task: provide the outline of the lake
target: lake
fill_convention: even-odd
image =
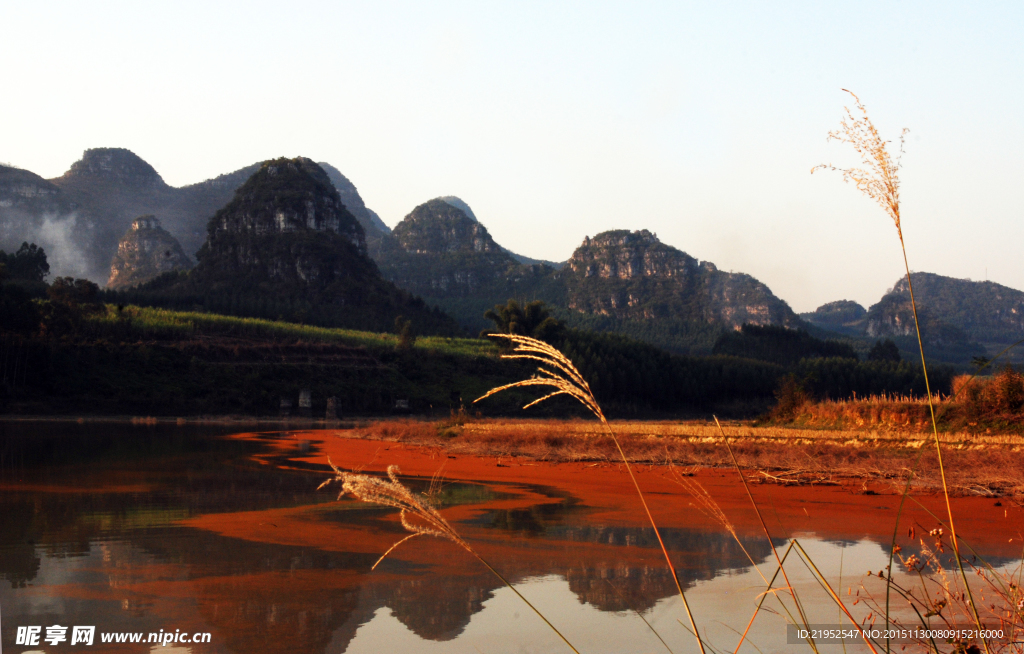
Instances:
[[[553,464],[462,456],[396,443],[361,440],[350,430],[235,433],[223,425],[0,421],[0,617],[4,652],[80,651],[82,644],[70,645],[73,626],[95,626],[94,652],[484,652],[569,652],[565,644],[518,598],[475,558],[450,542],[422,536],[404,543],[371,572],[380,555],[406,534],[395,510],[369,505],[318,487],[331,473],[326,457],[343,468],[379,473],[392,463],[401,466],[403,483],[432,495],[444,515],[474,549],[517,587],[581,652],[698,652],[677,589],[623,467],[605,462]],[[899,497],[856,484],[846,487],[784,487],[757,483],[750,485],[773,541],[769,542],[734,470],[693,471],[643,466],[637,472],[705,641],[731,653],[755,611],[775,566],[774,544],[780,554],[794,537],[859,619],[869,612],[866,596],[882,597],[885,583],[876,574],[886,566]],[[1022,553],[1020,507],[986,498],[965,498],[953,503],[959,530],[983,557],[1002,571],[1016,570]],[[785,566],[811,623],[840,625],[839,610],[795,553]],[[770,595],[747,634],[760,651],[811,651],[807,644],[787,644],[786,619],[777,599]],[[924,496],[909,504],[900,523],[899,542],[907,549],[937,523],[946,511],[940,497]],[[698,481],[728,519],[733,535],[680,481]],[[16,644],[18,627],[41,627],[39,645]],[[68,626],[66,642],[46,643],[47,627]],[[143,642],[100,642],[102,635],[139,633]],[[208,634],[209,642],[183,643],[180,635]],[[908,572],[899,566],[894,578],[906,583]],[[151,632],[170,643],[145,643]]]

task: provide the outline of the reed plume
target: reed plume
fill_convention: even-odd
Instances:
[[[953,518],[937,426],[936,414],[928,374],[918,313],[901,224],[898,172],[907,128],[902,129],[899,139],[899,152],[894,158],[888,151],[889,141],[883,140],[858,96],[851,91],[842,89],[853,97],[859,115],[855,116],[849,108],[845,108],[846,117],[840,122],[840,129],[829,133],[828,139],[850,144],[860,156],[865,168],[840,168],[830,164],[815,166],[810,173],[823,169],[841,172],[845,181],[855,183],[859,190],[880,205],[894,222],[901,245],[925,384],[929,411],[951,533],[951,542],[976,625],[981,630],[980,616],[974,602],[961,557]],[[892,566],[896,536],[894,529],[890,558],[890,571]],[[885,618],[889,620],[888,583]],[[987,653],[990,649],[987,640],[982,639]],[[904,492],[904,499],[909,488],[909,480]],[[903,504],[901,499],[900,512]]]
[[[841,120],[840,129],[829,132],[828,139],[850,144],[859,155],[865,168],[840,168],[827,163],[813,167],[811,173],[821,168],[842,173],[844,181],[853,182],[859,190],[880,205],[893,221],[902,245],[903,237],[901,225],[898,170],[904,149],[905,135],[910,131],[904,127],[899,138],[899,152],[894,158],[888,151],[889,141],[882,139],[857,95],[851,91],[843,89],[853,97],[859,118],[848,107],[844,108],[846,117]]]
[[[388,481],[374,476],[345,472],[328,460],[336,475],[321,484],[318,490],[334,482],[341,482],[342,486],[338,499],[349,493],[363,501],[399,509],[401,525],[411,534],[396,542],[378,559],[371,569],[375,569],[393,550],[403,543],[417,536],[432,536],[451,541],[468,552],[475,555],[473,550],[441,515],[425,496],[415,494],[398,480],[399,467],[392,465],[387,468]],[[410,515],[415,516],[420,522],[410,521]]]
[[[541,363],[534,375],[527,379],[494,388],[475,400],[475,403],[500,392],[514,388],[536,386],[551,388],[551,392],[524,405],[525,409],[558,395],[567,395],[577,400],[599,419],[613,441],[630,477],[656,536],[681,598],[701,653],[705,654],[705,648],[677,574],[659,530],[629,462],[618,439],[611,428],[587,382],[568,357],[547,343],[527,336],[512,334],[490,334],[491,337],[507,339],[513,350],[508,354],[503,354],[501,358],[532,360]]]

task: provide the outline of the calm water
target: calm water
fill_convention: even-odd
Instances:
[[[391,512],[316,490],[328,471],[327,465],[298,461],[317,446],[286,432],[231,438],[219,428],[98,424],[0,422],[0,601],[3,651],[218,652],[560,652],[569,651],[531,611],[472,558],[445,542],[416,539],[370,572],[382,549],[403,535]],[[675,586],[660,556],[654,536],[636,512],[633,524],[604,524],[594,519],[598,508],[567,486],[462,482],[447,485],[440,497],[460,532],[511,577],[519,589],[583,652],[666,652],[651,626],[676,653],[696,651]],[[665,529],[665,540],[678,562],[689,600],[708,641],[731,651],[754,611],[763,583],[729,532],[706,526],[684,526]],[[879,538],[864,538],[862,527],[850,523],[848,533],[799,533],[801,541],[835,587],[857,589],[867,570],[878,570],[888,563]],[[210,643],[194,645],[110,644],[24,646],[15,644],[18,626],[91,625],[99,632],[156,632],[210,633]],[[751,639],[764,651],[810,651],[806,646],[786,645],[784,618],[764,611],[751,629]],[[792,567],[792,583],[805,594],[812,621],[837,624],[839,615],[801,565]],[[744,547],[767,573],[773,556],[763,535],[740,530]],[[408,479],[409,483],[425,490],[429,479]]]

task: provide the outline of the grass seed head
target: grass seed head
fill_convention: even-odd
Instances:
[[[349,494],[362,501],[399,509],[401,525],[411,534],[394,544],[374,565],[374,567],[399,545],[409,539],[421,535],[437,537],[450,541],[472,553],[472,549],[440,514],[426,496],[415,493],[398,480],[399,468],[393,465],[387,468],[387,480],[375,476],[352,473],[340,469],[329,460],[330,464],[336,475],[323,482],[318,488],[322,488],[334,482],[340,482],[342,486],[339,497]]]
[[[839,129],[829,133],[828,139],[850,144],[861,158],[864,168],[840,168],[827,163],[813,167],[811,173],[819,169],[826,169],[842,173],[844,181],[855,183],[858,189],[881,206],[895,223],[901,243],[903,239],[901,226],[898,171],[904,148],[905,135],[909,130],[903,129],[898,140],[899,152],[895,157],[890,154],[888,147],[891,142],[883,139],[869,117],[866,108],[853,92],[843,89],[853,97],[857,112],[856,114],[847,107]]]
[[[530,337],[512,334],[491,334],[490,337],[507,339],[512,347],[512,353],[500,355],[506,359],[523,359],[536,361],[541,364],[534,375],[527,379],[494,388],[475,400],[474,403],[503,391],[518,387],[539,386],[554,389],[546,395],[525,405],[525,409],[558,395],[569,395],[581,403],[603,423],[607,421],[587,382],[569,359],[554,347],[542,341]]]

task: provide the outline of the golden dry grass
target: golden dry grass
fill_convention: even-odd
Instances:
[[[950,397],[933,397],[941,441],[956,441],[979,437],[988,442],[1007,442],[1005,435],[1024,435],[1024,376],[1010,367],[997,374],[987,377],[960,376],[954,379]],[[804,401],[795,403],[785,416],[770,420],[778,425],[831,430],[867,430],[887,432],[932,432],[932,426],[927,399],[902,396],[873,396],[866,398],[814,402]]]
[[[727,423],[721,426],[742,468],[755,471],[755,478],[776,483],[838,483],[853,480],[879,481],[899,489],[920,455],[921,459],[913,481],[915,488],[936,489],[940,487],[932,438],[928,434],[888,429],[864,431],[752,426],[740,423]],[[342,435],[442,448],[451,453],[538,461],[612,463],[619,458],[617,448],[600,423],[577,420],[464,420],[433,422],[408,420],[371,422]],[[956,432],[940,434],[948,466],[950,489],[959,495],[1009,496],[1024,499],[1024,436],[1013,434],[982,434]],[[732,465],[721,435],[713,422],[610,422],[629,461],[634,464],[727,467]]]

